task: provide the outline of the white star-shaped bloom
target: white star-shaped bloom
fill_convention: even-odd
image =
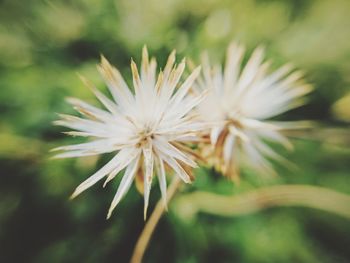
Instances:
[[[67,99],[83,117],[61,115],[61,120],[56,121],[57,125],[64,126],[75,130],[67,133],[76,136],[92,137],[92,141],[84,143],[59,147],[53,150],[65,151],[55,157],[60,158],[77,157],[114,152],[116,153],[113,158],[86,180],[77,187],[72,196],[75,197],[105,177],[105,184],[125,169],[125,171],[110,207],[107,218],[111,216],[112,211],[129,189],[134,179],[143,185],[144,203],[144,216],[146,216],[153,175],[157,173],[162,197],[166,205],[166,169],[172,170],[186,183],[191,182],[190,168],[196,167],[195,154],[188,144],[199,139],[197,135],[199,131],[206,129],[206,124],[197,120],[194,109],[205,97],[205,91],[197,96],[188,96],[189,91],[200,72],[199,66],[192,72],[184,82],[179,81],[185,69],[184,59],[179,65],[175,65],[175,51],[171,53],[163,71],[156,75],[157,65],[155,58],[149,59],[147,50],[144,46],[142,54],[142,61],[140,75],[136,65],[132,60],[131,67],[133,79],[133,93],[128,87],[119,71],[110,65],[108,61],[103,57],[98,68],[114,100],[109,99],[84,78],[85,84],[91,88],[95,95],[106,109],[101,109],[75,98]]]
[[[295,123],[274,121],[270,119],[291,109],[300,106],[304,101],[303,96],[311,91],[311,86],[303,82],[303,74],[299,71],[293,71],[291,65],[285,65],[273,72],[269,71],[270,61],[264,62],[264,48],[257,48],[248,60],[246,64],[242,63],[244,57],[245,49],[242,45],[233,42],[228,48],[225,67],[223,73],[220,65],[210,66],[208,56],[204,55],[202,64],[203,68],[203,76],[197,79],[196,91],[207,89],[211,91],[199,106],[199,111],[203,119],[209,121],[217,121],[217,125],[211,129],[210,138],[216,168],[232,179],[238,179],[239,168],[240,162],[244,163],[266,175],[275,173],[268,159],[283,160],[265,141],[279,143],[290,149],[291,144],[281,132],[285,129],[296,128]]]

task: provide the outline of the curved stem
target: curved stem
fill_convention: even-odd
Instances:
[[[142,259],[148,244],[153,233],[160,219],[166,208],[162,200],[160,200],[157,204],[145,226],[136,243],[130,263],[138,263],[142,262]],[[176,176],[172,182],[169,186],[167,192],[167,202],[169,202],[176,192],[182,181]]]
[[[188,212],[188,216],[194,216],[196,213],[201,212],[223,216],[239,216],[257,212],[263,209],[276,206],[299,206],[312,208],[321,210],[336,214],[343,217],[350,219],[350,195],[349,195],[325,188],[316,186],[300,185],[279,185],[262,188],[245,193],[231,196],[225,196],[204,192],[197,192],[181,196],[177,200],[176,205],[178,209]]]

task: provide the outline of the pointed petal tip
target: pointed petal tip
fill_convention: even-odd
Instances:
[[[71,195],[69,198],[69,200],[72,200],[76,198],[79,194],[76,189]]]
[[[131,69],[133,74],[138,71],[137,66],[134,60],[132,59],[134,58],[131,58],[130,65],[131,65]]]
[[[113,179],[109,177],[107,177],[107,178],[103,184],[103,188],[105,188],[108,183]]]
[[[91,90],[94,91],[96,89],[90,80],[89,80],[84,76],[78,73],[77,74],[79,78],[83,83],[83,84]]]
[[[105,64],[109,62],[108,61],[105,56],[101,53],[100,54],[100,58],[101,64]]]
[[[78,75],[80,79],[86,87],[87,87],[94,93],[97,89],[92,82],[85,77],[81,75]]]
[[[49,160],[54,160],[61,159],[58,155],[54,155],[54,156],[49,157]],[[51,153],[53,149],[51,149],[50,151]]]
[[[184,179],[186,178],[184,178],[182,179],[184,183],[189,184],[193,183],[191,182],[193,181],[189,178]]]
[[[106,219],[108,219],[106,220],[110,219],[115,209],[119,202],[115,203],[114,204],[112,200],[112,203],[109,208]]]
[[[56,147],[49,150],[49,152],[54,152],[59,151],[63,149],[63,146],[58,146],[60,147]]]
[[[232,40],[229,44],[229,46],[227,47],[232,48],[236,48],[234,47],[239,46],[239,41],[237,40]]]
[[[194,79],[194,80],[197,79],[200,74],[202,68],[200,64],[199,66],[195,67],[192,72]]]
[[[144,54],[148,54],[148,49],[146,44],[144,44],[142,48],[142,53]]]
[[[260,52],[264,53],[265,51],[265,45],[261,44],[260,45],[256,47],[255,51],[260,53]]]
[[[113,210],[109,210],[106,217],[106,220],[109,220],[111,217]]]
[[[175,60],[176,55],[176,51],[174,48],[169,55],[167,61],[168,62],[170,62],[170,64],[174,62]]]
[[[58,115],[59,117],[61,113],[57,112],[54,112],[54,114]]]
[[[81,79],[85,78],[84,77],[81,73],[77,72],[74,73]]]
[[[88,86],[89,85],[89,81],[86,77],[79,73],[76,73],[78,77],[83,83],[84,85]]]
[[[148,206],[145,206],[144,209],[144,221],[148,220],[147,219],[147,212]]]
[[[52,121],[52,125],[59,126],[61,126],[61,120],[54,120],[56,121]]]
[[[313,91],[314,89],[315,91],[315,87],[311,84],[305,84],[304,86],[305,94],[307,94]]]
[[[65,101],[66,101],[71,104],[72,104],[72,100],[73,102],[76,98],[68,96],[69,97],[65,97]]]
[[[189,58],[188,57],[187,61],[186,61],[189,68],[189,69],[193,71],[196,67],[196,64],[193,59]]]

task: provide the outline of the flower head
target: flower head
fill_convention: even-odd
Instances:
[[[262,48],[257,48],[253,53],[246,64],[242,67],[242,61],[245,51],[245,47],[233,42],[228,48],[224,72],[222,72],[221,67],[217,65],[212,68],[209,64],[207,56],[203,56],[203,76],[197,80],[197,91],[209,88],[211,92],[199,106],[199,111],[205,120],[221,121],[222,122],[211,129],[210,138],[211,143],[214,148],[215,167],[233,179],[238,179],[238,165],[241,161],[266,174],[272,174],[273,170],[267,158],[282,160],[283,158],[276,153],[265,142],[269,141],[280,143],[287,147],[291,146],[288,139],[280,132],[285,129],[294,128],[293,124],[267,120],[302,104],[304,100],[302,96],[311,91],[311,87],[302,80],[303,74],[299,71],[292,71],[291,65],[286,65],[269,74],[270,62],[263,62],[264,52]]]
[[[156,76],[157,63],[153,57],[150,61],[146,47],[143,47],[142,60],[140,75],[135,62],[131,62],[134,93],[129,89],[119,71],[110,65],[103,56],[98,69],[108,87],[113,99],[108,98],[83,78],[86,85],[90,87],[95,95],[106,109],[101,109],[75,98],[67,99],[83,117],[78,117],[67,115],[61,115],[61,119],[55,123],[75,130],[67,133],[76,136],[92,137],[92,141],[80,144],[59,147],[53,150],[66,151],[56,156],[60,158],[94,155],[112,152],[116,152],[115,156],[100,169],[77,187],[72,196],[76,196],[105,177],[105,185],[124,169],[125,171],[109,210],[107,218],[109,218],[113,210],[131,186],[135,178],[139,189],[144,195],[144,216],[146,216],[153,174],[157,173],[162,197],[166,205],[166,182],[165,167],[170,168],[186,183],[191,182],[190,168],[196,167],[195,156],[187,143],[197,140],[197,132],[205,128],[204,124],[196,120],[193,110],[202,100],[204,96],[204,92],[195,97],[186,96],[200,72],[199,67],[194,70],[183,83],[179,82],[185,68],[184,59],[179,65],[175,65],[175,52],[171,53],[164,69]]]

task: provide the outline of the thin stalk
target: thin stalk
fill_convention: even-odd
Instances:
[[[179,197],[176,201],[175,205],[180,210],[182,209],[189,212],[191,217],[200,212],[223,216],[240,216],[256,212],[270,207],[281,206],[299,206],[322,210],[331,213],[336,214],[345,218],[350,219],[350,195],[349,195],[325,188],[316,186],[300,185],[279,185],[275,186],[265,187],[245,193],[230,196],[226,196],[205,192],[196,192]]]
[[[158,223],[166,208],[163,201],[161,199],[157,204],[145,226],[136,243],[130,263],[138,263],[142,262],[142,259],[151,237]],[[172,182],[169,186],[167,192],[167,200],[168,204],[176,192],[182,181],[176,176]]]

